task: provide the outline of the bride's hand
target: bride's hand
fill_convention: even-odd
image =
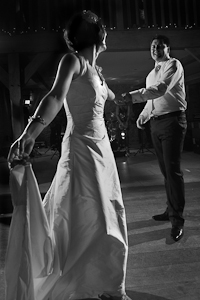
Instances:
[[[28,135],[27,133],[26,133],[21,136],[11,145],[8,156],[7,160],[10,168],[12,168],[15,163],[16,165],[16,161],[21,162],[25,161],[24,162],[28,159],[31,152],[34,146],[35,140],[29,136]]]

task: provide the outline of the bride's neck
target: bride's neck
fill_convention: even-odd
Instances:
[[[95,66],[96,62],[97,54],[96,50],[96,46],[91,46],[93,47],[86,48],[80,51],[79,50],[79,54],[83,56],[84,57],[86,61],[88,61],[91,66]]]

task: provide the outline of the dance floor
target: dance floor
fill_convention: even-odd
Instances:
[[[185,221],[185,229],[183,238],[179,241],[175,243],[170,237],[170,231],[171,227],[169,222],[157,222],[152,219],[152,215],[162,213],[165,209],[166,198],[164,189],[163,180],[158,167],[156,156],[150,151],[137,152],[137,150],[132,150],[129,157],[115,155],[120,178],[124,202],[126,210],[129,241],[129,254],[127,270],[126,291],[132,300],[200,300],[200,155],[193,152],[183,152],[182,169],[184,173],[186,196],[186,204],[184,213]],[[0,185],[0,257],[0,300],[5,300],[5,294],[4,269],[6,248],[11,217],[12,208],[10,200],[10,193],[8,185]],[[58,157],[58,153],[41,151],[32,160],[33,167],[39,184],[41,193],[44,194],[48,188],[55,172]]]

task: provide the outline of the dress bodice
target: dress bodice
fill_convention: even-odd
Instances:
[[[72,81],[68,94],[64,102],[64,105],[67,117],[68,123],[67,128],[67,132],[74,132],[91,137],[95,138],[100,139],[105,135],[105,129],[104,118],[103,118],[105,102],[107,98],[108,94],[106,86],[104,81],[102,81],[97,72],[95,67],[93,67],[80,55],[81,72],[79,77]]]

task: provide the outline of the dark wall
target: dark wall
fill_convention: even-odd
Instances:
[[[12,140],[12,134],[11,115],[11,108],[9,98],[9,94],[8,89],[4,87],[4,85],[0,83],[0,156],[4,156],[7,157],[8,150]]]

